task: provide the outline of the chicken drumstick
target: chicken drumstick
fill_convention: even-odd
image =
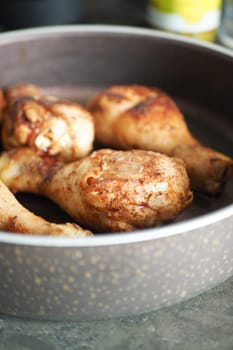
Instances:
[[[131,149],[135,148],[149,150],[163,153],[170,156],[175,156],[181,158],[185,162],[190,179],[192,189],[210,194],[215,194],[220,191],[229,177],[233,175],[233,160],[228,157],[201,144],[192,136],[185,122],[183,115],[171,98],[159,89],[136,85],[130,86],[114,86],[95,96],[88,101],[87,107],[94,117],[97,141],[106,146],[111,147],[125,149]]]
[[[83,229],[76,224],[69,223],[63,224],[59,224],[51,223],[36,215],[32,213],[21,205],[10,191],[2,181],[0,181],[0,230],[8,231],[18,233],[23,233],[33,235],[49,235],[53,236],[76,237],[83,237],[92,235],[90,231]]]
[[[39,87],[32,85],[24,85],[8,88],[5,93],[5,107],[3,107],[2,128],[2,141],[4,149],[8,150],[20,146],[27,146],[31,147],[43,155],[43,154],[55,156],[65,161],[71,161],[82,157],[88,154],[93,148],[94,136],[94,126],[93,119],[90,113],[79,104],[67,100],[63,100],[50,96],[43,96]]]
[[[10,87],[6,89],[0,89],[0,122],[2,123],[3,118],[6,108],[13,104],[15,100],[19,98],[26,97],[31,97],[35,99],[39,99],[42,95],[42,91],[39,86],[38,86],[31,84],[20,84],[22,85],[17,85]]]
[[[174,159],[158,153],[140,150],[124,151],[116,151],[109,149],[104,149],[96,151],[81,160],[65,164],[49,157],[40,157],[30,148],[19,148],[8,152],[3,152],[0,158],[0,179],[13,191],[27,191],[47,196],[56,203],[80,223],[96,231],[102,232],[113,231],[129,231],[139,228],[154,226],[173,219],[192,201],[193,196],[189,186],[189,179],[183,161],[179,159]]]

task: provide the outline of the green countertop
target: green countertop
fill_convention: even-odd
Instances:
[[[233,350],[233,277],[225,282],[201,295],[176,305],[149,313],[120,319],[84,322],[46,322],[11,318],[0,314],[0,350],[96,350],[213,350]]]

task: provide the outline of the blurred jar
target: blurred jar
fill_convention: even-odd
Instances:
[[[42,26],[54,25],[71,24],[79,22],[81,17],[82,11],[82,4],[83,0],[2,0],[1,3],[0,17],[0,21],[1,25],[8,29],[14,29],[31,27]]]
[[[147,8],[147,20],[150,25],[157,28],[200,39],[210,41],[215,41],[217,34],[217,30],[220,24],[221,4],[221,0],[153,0],[149,0]]]
[[[233,48],[233,0],[224,0],[223,3],[222,13],[221,22],[218,34],[218,38],[220,42],[221,43],[226,46]]]

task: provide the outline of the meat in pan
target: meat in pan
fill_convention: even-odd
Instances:
[[[5,113],[6,108],[13,104],[15,100],[25,97],[30,97],[35,99],[39,99],[42,95],[42,91],[40,87],[32,84],[21,84],[19,85],[15,85],[5,89],[0,89],[0,122],[2,123],[4,113]]]
[[[227,180],[233,175],[233,160],[225,155],[203,145],[193,136],[189,130],[182,114],[173,100],[166,94],[159,89],[136,85],[128,86],[114,86],[91,98],[88,102],[87,107],[94,117],[96,136],[97,141],[103,146],[124,149],[142,149],[160,152],[169,156],[174,156],[183,159],[187,168],[191,183],[191,188],[194,190],[207,193],[213,195],[219,193]]]
[[[49,222],[42,218],[34,214],[21,205],[10,191],[2,181],[0,181],[0,230],[26,234],[33,235],[59,236],[68,237],[82,237],[91,236],[92,234],[90,231],[82,229],[81,227],[74,223],[57,224]]]
[[[41,157],[30,148],[19,148],[7,152],[3,152],[0,158],[0,179],[13,191],[30,192],[47,196],[56,203],[79,223],[95,231],[100,232],[130,231],[141,228],[156,226],[169,221],[178,216],[192,200],[193,196],[189,184],[189,178],[182,160],[168,157],[158,153],[142,150],[120,151],[105,149],[98,150],[81,160],[66,164],[50,157]]]
[[[66,162],[81,158],[89,153],[93,149],[94,135],[94,126],[93,119],[90,113],[84,108],[80,104],[50,96],[43,96],[39,87],[32,85],[23,85],[9,88],[5,92],[5,103],[2,99],[2,142],[4,149],[8,150],[17,147],[26,146],[31,147],[42,155],[47,155],[54,156]]]

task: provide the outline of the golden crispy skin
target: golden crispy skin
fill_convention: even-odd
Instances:
[[[91,114],[84,108],[80,104],[50,96],[42,96],[40,89],[33,85],[24,85],[10,88],[6,91],[7,105],[5,109],[2,124],[2,141],[4,149],[8,150],[16,147],[25,146],[31,147],[37,151],[42,155],[44,154],[56,157],[68,162],[82,157],[88,154],[93,148],[94,136],[94,123]]]
[[[94,117],[97,141],[105,146],[123,149],[144,149],[163,153],[170,156],[180,157],[185,162],[189,176],[190,176],[192,189],[211,194],[216,194],[221,190],[225,183],[233,174],[233,163],[232,159],[203,145],[194,138],[189,131],[182,114],[173,100],[166,94],[159,89],[136,85],[129,86],[114,86],[91,98],[88,102],[87,107]]]
[[[5,97],[8,104],[10,103],[14,103],[14,101],[21,97],[31,97],[35,99],[38,99],[43,96],[43,94],[41,89],[39,86],[31,84],[22,84],[18,85],[14,85],[9,87],[5,89]]]
[[[4,110],[6,106],[6,99],[4,95],[4,92],[1,88],[0,91],[0,125],[2,122]]]
[[[93,230],[101,232],[114,231],[127,231],[159,225],[176,218],[192,200],[193,196],[189,184],[189,179],[183,161],[179,159],[174,159],[158,153],[140,150],[124,151],[116,151],[109,149],[104,149],[96,151],[79,161],[73,162],[65,165],[49,158],[41,158],[30,149],[19,149],[9,152],[4,152],[0,158],[0,177],[12,191],[27,191],[45,195],[55,202],[81,224],[89,227]]]
[[[22,84],[18,85],[15,85],[5,89],[0,89],[0,121],[2,124],[6,111],[17,99],[25,97],[29,98],[30,97],[34,99],[38,99],[43,96],[42,95],[42,90],[38,86],[31,84]]]
[[[12,104],[14,103],[14,101],[20,97],[31,97],[37,99],[41,97],[42,93],[41,88],[32,84],[20,84],[22,85],[17,85],[4,89],[0,89],[0,121],[1,123],[7,107]]]
[[[34,235],[58,236],[71,237],[80,237],[91,236],[92,234],[90,231],[82,229],[81,227],[74,223],[59,224],[51,223],[36,215],[32,213],[21,205],[10,191],[2,181],[0,181],[0,229],[6,231]]]

